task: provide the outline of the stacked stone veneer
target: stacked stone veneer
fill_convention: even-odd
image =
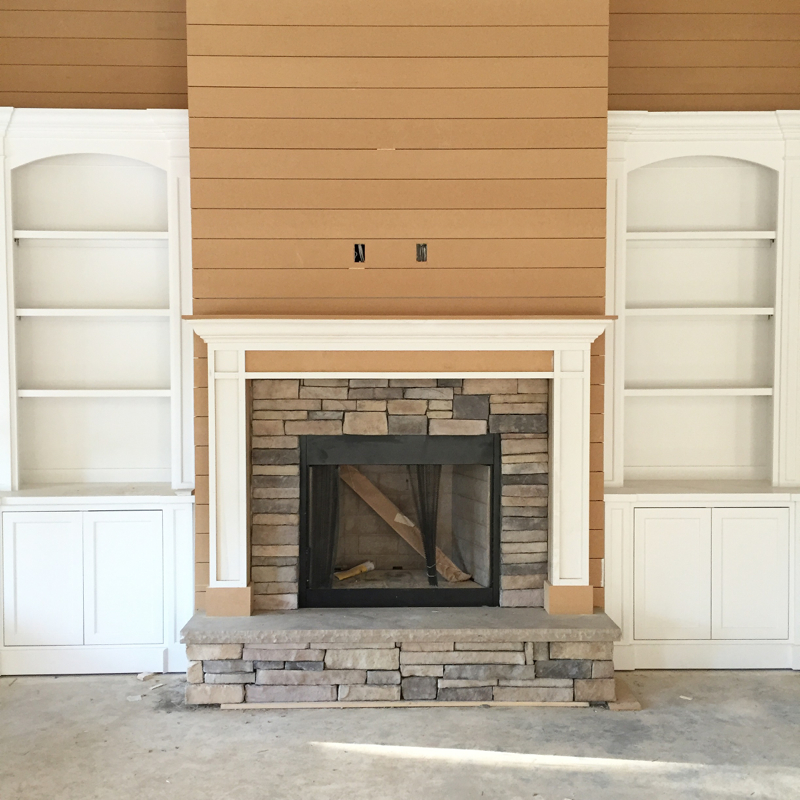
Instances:
[[[190,660],[186,699],[189,704],[327,702],[464,701],[473,702],[545,702],[610,701],[615,697],[611,641],[505,642],[418,642],[340,643],[305,641],[269,644],[211,644],[187,646]]]
[[[501,606],[532,607],[543,606],[543,587],[547,569],[547,531],[548,477],[547,429],[548,380],[507,378],[503,379],[404,379],[254,380],[252,388],[252,464],[251,487],[252,537],[251,572],[255,610],[297,608],[299,543],[299,437],[303,435],[466,435],[501,434],[502,454]]]

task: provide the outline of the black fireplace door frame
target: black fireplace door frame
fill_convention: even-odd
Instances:
[[[315,436],[300,436],[300,547],[298,601],[299,607],[407,607],[498,606],[500,594],[500,547],[502,478],[500,436],[496,434],[469,436],[420,436],[410,435],[388,436],[353,435]],[[491,467],[490,523],[491,527],[491,587],[461,588],[430,587],[410,589],[353,589],[311,588],[309,584],[311,563],[310,522],[310,467],[346,465],[390,464],[439,464],[443,465],[478,464]]]

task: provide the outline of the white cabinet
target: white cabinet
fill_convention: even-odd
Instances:
[[[4,645],[9,646],[40,645],[74,645],[83,643],[83,536],[80,513],[7,513],[3,515],[3,615]]]
[[[711,513],[710,509],[694,508],[646,509],[635,509],[634,551],[635,555],[635,638],[640,639],[709,639],[711,632]]]
[[[712,639],[787,639],[789,631],[789,511],[785,508],[719,508],[712,511]]]

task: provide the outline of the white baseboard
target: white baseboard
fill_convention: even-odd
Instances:
[[[163,645],[151,646],[119,646],[41,647],[20,647],[4,648],[0,650],[0,675],[101,674],[151,672],[161,673],[165,670],[166,650]]]
[[[762,642],[668,642],[637,642],[632,644],[615,645],[614,656],[615,669],[622,671],[640,669],[800,669],[800,649],[788,643]]]

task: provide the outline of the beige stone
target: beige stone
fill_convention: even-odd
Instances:
[[[429,410],[427,413],[428,418],[432,420],[435,419],[453,419],[453,411],[435,411]]]
[[[524,679],[505,679],[501,678],[497,681],[500,686],[515,687],[561,688],[567,688],[571,689],[573,686],[573,679],[544,678]]]
[[[302,410],[261,410],[259,411],[254,411],[252,416],[254,420],[300,420],[307,419],[308,415],[308,411]]]
[[[331,702],[336,700],[336,687],[331,685],[248,685],[246,689],[246,701],[252,703],[265,702]]]
[[[388,425],[386,414],[382,412],[346,412],[344,419],[343,433],[357,435],[386,435],[388,432]]]
[[[530,665],[535,663],[534,648],[534,642],[526,642],[524,651],[525,653],[525,661],[526,665]]]
[[[491,403],[491,414],[547,414],[547,403],[515,403],[507,404]]]
[[[504,542],[502,545],[502,553],[535,553],[548,552],[548,542]]]
[[[253,525],[289,526],[288,525],[294,526],[299,525],[299,514],[270,514],[266,513],[262,514],[253,514]]]
[[[254,410],[265,411],[263,410],[276,411],[301,411],[320,410],[321,406],[321,401],[317,399],[273,399],[269,400],[254,400],[253,405]]]
[[[287,488],[257,488],[251,491],[253,499],[274,499],[299,498],[299,487],[291,487]]]
[[[615,698],[615,681],[612,677],[611,679],[596,679],[588,680],[578,679],[574,681],[575,700],[591,702],[594,701],[613,701]]]
[[[401,665],[400,672],[402,677],[442,677],[444,672],[444,665]]]
[[[506,454],[502,456],[504,463],[547,463],[549,460],[549,454],[545,452],[538,453]]]
[[[462,389],[463,394],[467,395],[480,394],[492,395],[493,394],[518,394],[518,382],[516,378],[504,379],[476,379],[464,379]]]
[[[496,686],[498,682],[496,679],[477,680],[459,679],[440,679],[438,682],[438,688],[442,689],[447,688],[475,688],[489,686]]]
[[[299,475],[299,465],[252,465],[252,475],[265,475],[274,476]]]
[[[480,643],[463,643],[457,642],[455,645],[455,651],[463,650],[476,651],[522,651],[524,646],[522,642],[514,642],[496,643],[492,642]]]
[[[531,554],[524,553],[520,554],[505,554],[502,559],[502,564],[510,564],[539,563],[547,561],[547,553],[537,553]]]
[[[278,399],[299,398],[299,380],[287,380],[271,379],[269,380],[254,380],[252,387],[254,400],[271,399]]]
[[[254,610],[287,610],[296,609],[298,605],[298,601],[297,594],[275,594],[271,595],[258,595],[253,597],[253,606]]]
[[[292,582],[297,580],[297,568],[292,566],[283,567],[267,566],[251,567],[252,581],[261,583],[268,582]]]
[[[533,574],[529,575],[511,576],[507,575],[501,576],[501,589],[509,590],[532,589],[543,589],[544,583],[546,576],[543,574]]]
[[[304,386],[300,388],[300,397],[308,399],[319,399],[321,400],[328,399],[347,400],[348,390],[346,386],[338,387],[331,387],[327,386],[321,387]]]
[[[539,462],[535,463],[509,463],[504,461],[501,466],[503,474],[543,474],[548,472],[548,464]]]
[[[441,652],[454,650],[454,643],[430,642],[403,642],[401,645],[403,652]]]
[[[191,705],[220,704],[235,704],[242,703],[244,699],[244,686],[235,684],[213,685],[205,684],[188,684],[186,688],[186,704]]]
[[[297,546],[299,539],[299,528],[295,526],[265,525],[254,525],[252,532],[252,542],[254,546]],[[253,556],[258,555],[254,549]]]
[[[331,684],[366,684],[366,670],[341,670],[325,669],[321,671],[287,670],[256,670],[256,684],[283,685],[308,685]]]
[[[342,400],[324,399],[322,402],[322,410],[327,411],[355,411],[357,406],[357,401],[353,400]]]
[[[518,379],[517,384],[519,393],[547,393],[549,389],[549,383],[548,379],[541,379]]]
[[[261,651],[290,650],[302,650],[311,648],[308,642],[285,642],[263,643],[259,642],[258,644],[245,646],[245,651],[249,653],[258,653],[260,657]],[[260,660],[258,659],[249,659],[250,660]]]
[[[260,645],[257,647],[245,647],[244,652],[245,660],[260,661],[264,660],[271,661],[321,661],[324,657],[324,651],[304,648],[291,649],[290,645],[284,645],[285,650],[277,647],[263,647]]]
[[[390,650],[385,649],[341,650],[328,650],[325,656],[325,669],[357,669],[380,670],[395,670],[399,668],[399,650],[395,648]]]
[[[500,597],[500,607],[542,607],[544,598],[542,590],[501,590]]]
[[[388,413],[392,415],[422,415],[426,413],[428,406],[428,401],[424,400],[412,400],[404,399],[402,400],[392,400],[388,401]]]
[[[576,659],[609,660],[613,659],[613,642],[552,642],[550,648],[550,659]]]
[[[257,595],[284,595],[298,592],[298,582],[268,582],[266,583],[253,583],[253,592]]]
[[[294,449],[298,447],[299,441],[296,436],[254,436],[252,442],[253,448],[260,449]]]
[[[187,658],[191,661],[219,660],[242,659],[243,645],[239,644],[206,644],[202,645],[187,645]]]
[[[343,701],[357,702],[374,701],[400,701],[401,689],[399,685],[351,685],[347,684],[339,686],[338,695],[338,700]]]
[[[503,436],[501,442],[501,451],[503,455],[548,453],[548,443],[546,439],[510,439]]]
[[[254,419],[252,423],[252,432],[253,436],[282,436],[284,433],[284,424],[282,420],[268,420]]]
[[[487,431],[487,421],[483,420],[431,419],[429,429],[430,435],[484,435]]]
[[[413,652],[401,651],[400,656],[400,663],[405,665],[414,664],[510,664],[525,664],[524,653],[520,652],[494,651],[485,651],[475,652],[471,651],[435,652]]]
[[[285,424],[287,434],[294,435],[336,435],[342,433],[342,423],[338,420],[308,420],[306,421],[287,421]]]
[[[299,557],[299,546],[295,545],[254,545],[252,548],[252,555],[255,557]]]
[[[547,496],[549,490],[547,485],[543,484],[514,484],[512,485],[506,485],[502,487],[502,494],[504,498],[515,498],[536,497]]]
[[[449,400],[429,400],[428,403],[428,407],[430,411],[453,411],[453,401]]]
[[[205,676],[205,683],[218,685],[241,684],[253,683],[255,679],[255,672],[249,672],[247,673],[207,673]]]
[[[494,700],[503,702],[573,702],[573,690],[566,688],[532,688],[498,686],[493,691]]]
[[[191,684],[198,684],[204,682],[204,675],[201,661],[191,661],[187,668],[187,682]]]
[[[595,661],[592,666],[592,679],[605,679],[614,678],[614,668],[613,661]]]
[[[310,643],[312,648],[324,650],[352,650],[375,649],[395,649],[395,642],[383,642],[381,643]]]
[[[361,412],[386,412],[387,408],[387,400],[356,400],[356,411]]]

